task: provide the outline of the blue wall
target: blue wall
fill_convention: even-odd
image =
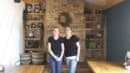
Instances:
[[[129,0],[125,1],[125,2],[118,5],[106,11],[105,12],[105,13],[107,17],[107,59],[110,61],[120,61],[122,62],[124,58],[125,54],[127,50],[130,50],[130,0]]]

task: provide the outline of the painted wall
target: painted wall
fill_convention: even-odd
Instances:
[[[126,51],[130,51],[130,0],[129,0],[125,1],[125,2],[118,5],[106,11],[105,12],[105,13],[107,17],[107,59],[110,61],[120,61],[122,62],[124,58]]]
[[[14,0],[0,0],[0,64],[7,65],[15,65],[16,63],[19,59],[19,55],[22,51],[23,47],[23,40],[22,36],[24,36],[20,33],[23,33],[22,30],[23,29],[22,24],[23,26],[22,21],[22,16],[23,12],[22,14],[24,8],[24,4],[23,2],[19,3],[14,3]]]

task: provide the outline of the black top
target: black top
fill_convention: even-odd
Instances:
[[[75,36],[76,35],[71,35],[73,36],[69,39],[64,38],[65,52],[65,57],[74,56],[78,55],[77,54],[77,47],[76,42],[80,41],[78,40],[80,39]]]
[[[63,38],[59,37],[59,39],[55,40],[52,36],[48,38],[48,43],[51,43],[51,49],[55,55],[59,57],[61,54],[61,43],[63,43]]]

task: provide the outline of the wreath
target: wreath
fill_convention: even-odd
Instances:
[[[70,16],[68,12],[62,12],[59,14],[58,23],[62,25],[60,26],[67,27],[65,26],[70,26],[70,25],[72,22],[72,18]]]

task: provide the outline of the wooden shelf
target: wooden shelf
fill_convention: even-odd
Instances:
[[[26,14],[33,15],[44,15],[44,13],[28,13]]]
[[[30,28],[26,29],[27,31],[36,30],[40,30],[40,28]],[[25,32],[26,32],[26,31],[25,30]]]
[[[87,42],[88,40],[91,41],[97,41],[100,40],[98,41],[103,40],[105,39],[96,38],[94,39],[86,39]]]
[[[43,22],[43,20],[29,20],[26,22]]]
[[[26,0],[25,3],[26,6],[24,7],[26,7],[25,10],[26,13],[25,14],[24,31],[24,41],[25,45],[24,43],[25,49],[23,50],[27,52],[32,51],[43,51],[44,42],[43,38],[44,40],[44,24],[43,26],[44,22],[44,17],[45,13],[42,11],[44,11],[44,7],[42,7],[46,5],[43,3],[43,0],[39,1],[40,0],[36,0],[30,1],[32,0]],[[30,33],[32,33],[33,37],[29,37]],[[30,45],[31,43],[31,47]]]
[[[95,48],[97,49],[91,48],[86,49],[89,50],[101,50],[101,51],[105,49],[102,48]]]
[[[100,14],[93,13],[94,12],[96,11],[93,9],[89,9],[93,11],[92,12],[92,14],[85,14],[85,18],[86,22],[85,20],[86,28],[86,42],[87,56],[88,57],[97,59],[102,58],[104,59],[105,57],[105,50],[106,52],[105,46],[106,48],[105,42],[106,38],[105,40],[105,22],[104,15],[99,13]]]
[[[43,51],[43,49],[39,48],[26,48],[23,50],[28,51]]]
[[[40,38],[27,38],[24,40],[40,40]]]

